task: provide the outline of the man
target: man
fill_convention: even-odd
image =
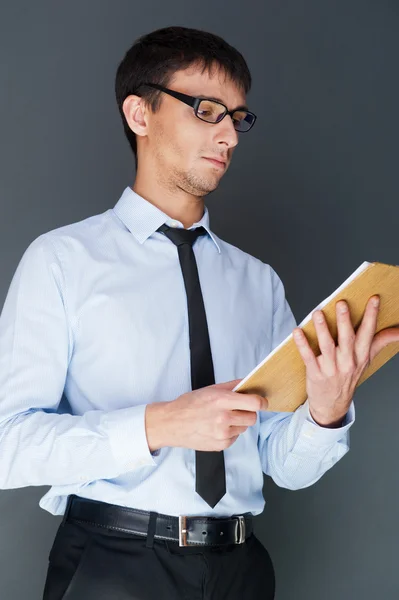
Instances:
[[[348,430],[354,421],[353,392],[367,361],[397,335],[389,330],[374,337],[377,309],[370,302],[355,338],[348,312],[338,315],[340,343],[336,348],[319,310],[314,316],[322,354],[316,358],[302,335],[296,344],[306,365],[308,400],[292,414],[267,411],[267,398],[233,392],[235,385],[290,333],[299,330],[285,296],[283,284],[272,267],[220,239],[211,231],[204,197],[216,188],[229,166],[240,136],[249,131],[257,119],[245,103],[252,79],[242,55],[216,35],[188,28],[170,27],[145,35],[127,52],[116,73],[116,95],[126,134],[136,159],[136,176],[133,187],[126,187],[113,209],[38,236],[26,250],[13,277],[0,320],[0,488],[52,485],[39,505],[53,514],[64,515],[50,552],[43,600],[76,599],[273,599],[275,592],[275,574],[269,553],[252,532],[252,517],[263,512],[263,473],[271,476],[277,485],[294,490],[313,484],[349,450]]]

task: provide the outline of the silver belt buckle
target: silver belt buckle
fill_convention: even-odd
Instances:
[[[178,518],[179,540],[179,546],[181,547],[190,545],[187,542],[187,517],[185,516],[179,516]]]
[[[240,544],[244,542],[245,542],[245,532],[246,534],[245,527],[245,520],[243,516],[237,516],[237,523],[236,538],[237,538],[235,543]]]
[[[187,535],[188,531],[187,526],[187,517],[180,515],[178,518],[179,540],[179,547],[191,546],[187,541]],[[236,519],[237,519],[236,538],[235,543],[240,544],[245,542],[246,527],[245,526],[245,518],[242,516],[237,516]]]

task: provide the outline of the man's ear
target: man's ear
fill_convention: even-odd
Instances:
[[[125,98],[122,107],[123,112],[130,128],[134,133],[140,136],[146,135],[147,131],[147,118],[148,110],[142,97],[135,95],[130,95]]]

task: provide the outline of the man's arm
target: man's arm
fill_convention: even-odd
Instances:
[[[273,478],[277,485],[290,489],[298,489],[310,486],[321,478],[323,474],[349,451],[349,430],[355,419],[355,410],[353,401],[342,424],[333,423],[325,427],[321,426],[311,417],[307,401],[294,412],[274,412],[264,411],[260,412],[260,430],[258,445],[263,472]],[[281,343],[293,330],[297,324],[286,298],[283,283],[275,271],[271,269],[273,296],[273,324],[272,349]]]
[[[148,447],[145,429],[145,404],[113,411],[91,410],[82,415],[56,414],[63,393],[71,352],[72,339],[69,328],[67,296],[65,292],[65,275],[62,264],[49,235],[43,234],[34,240],[23,254],[12,279],[0,318],[0,489],[7,489],[43,485],[62,485],[104,478],[112,478],[143,465],[157,465]]]

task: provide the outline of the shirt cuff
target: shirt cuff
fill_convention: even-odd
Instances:
[[[146,406],[145,404],[109,412],[106,417],[106,429],[112,453],[119,468],[121,473],[127,472],[145,466],[155,466],[159,463],[153,458],[159,454],[152,454],[149,448],[145,428],[145,412]]]
[[[324,427],[315,422],[310,413],[308,400],[306,400],[304,404],[296,410],[303,411],[303,416],[304,418],[300,435],[313,445],[322,446],[331,445],[343,438],[346,437],[346,433],[353,424],[355,420],[355,409],[353,399],[348,411],[344,418],[343,423],[341,427],[333,428]]]

